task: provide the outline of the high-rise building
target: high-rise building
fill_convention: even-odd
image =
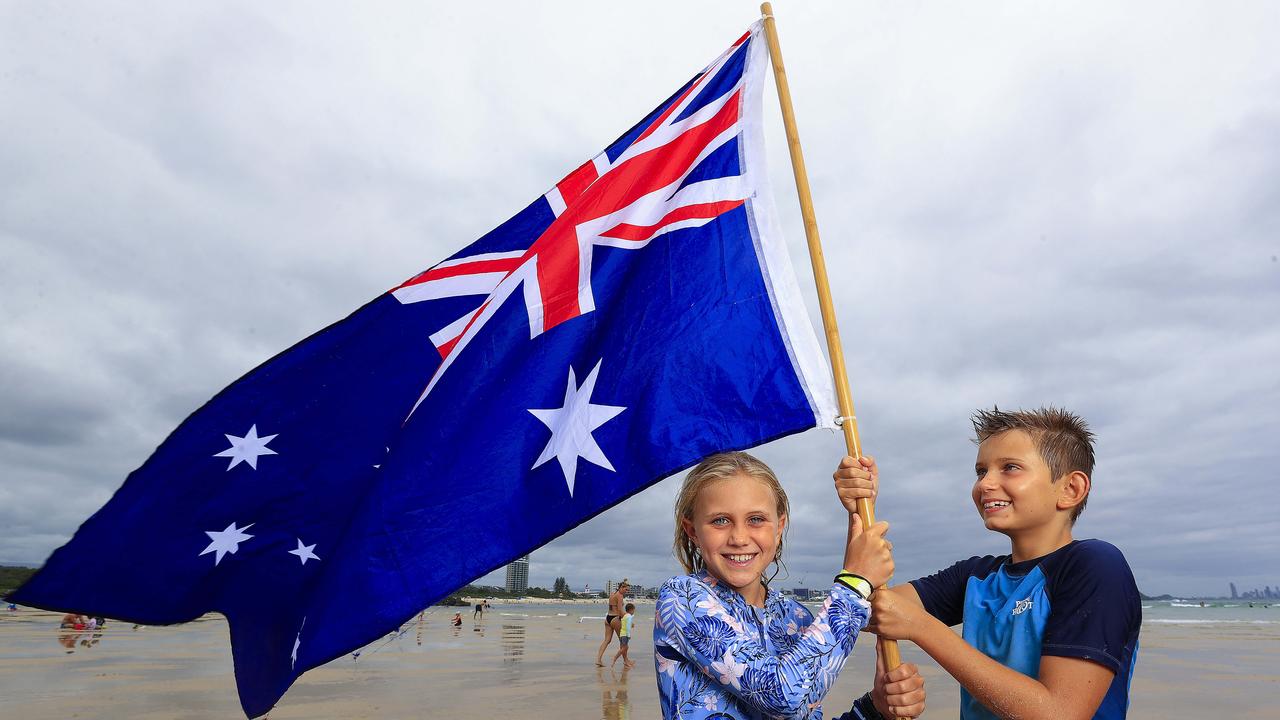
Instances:
[[[1239,598],[1236,587],[1233,582],[1229,583],[1231,594],[1231,599],[1237,599]]]
[[[521,594],[525,593],[528,587],[528,576],[530,556],[526,555],[514,561],[507,566],[506,571],[506,591],[515,594]]]

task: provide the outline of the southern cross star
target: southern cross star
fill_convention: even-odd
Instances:
[[[247,462],[255,471],[258,457],[264,455],[273,455],[278,454],[265,446],[278,435],[271,435],[264,437],[258,437],[255,423],[244,437],[239,437],[228,434],[224,435],[230,443],[231,447],[214,455],[214,457],[229,457],[233,459],[227,469],[229,471],[241,462]]]
[[[571,497],[573,493],[578,457],[611,471],[615,470],[593,437],[593,431],[623,411],[625,407],[592,404],[590,401],[602,362],[598,363],[579,387],[573,369],[569,368],[568,380],[562,407],[555,409],[529,409],[531,413],[551,430],[552,435],[547,445],[530,469],[535,469],[553,458],[557,459],[563,471]]]
[[[318,556],[313,553],[316,544],[308,545],[304,545],[300,538],[297,540],[298,548],[287,552],[294,554],[300,558],[302,565],[305,565],[308,559],[312,559],[321,560]]]
[[[243,532],[253,526],[253,522],[241,528],[237,528],[235,521],[222,531],[206,531],[212,542],[199,554],[202,556],[211,552],[215,552],[215,566],[219,564],[226,553],[236,554],[239,543],[254,537]]]

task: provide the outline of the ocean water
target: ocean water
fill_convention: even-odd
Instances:
[[[1142,606],[1144,624],[1159,625],[1249,625],[1272,626],[1264,629],[1280,631],[1280,602],[1254,602],[1251,608],[1246,600],[1205,600],[1202,608],[1200,600],[1176,599],[1172,601],[1143,601]],[[486,616],[497,619],[541,619],[557,617],[592,625],[601,625],[608,604],[602,601],[598,604],[494,604]],[[641,600],[638,604],[637,615],[639,621],[652,620],[653,600]],[[811,602],[805,604],[816,612],[818,605]],[[472,612],[464,612],[464,618],[470,620]],[[435,608],[441,612],[447,608]]]
[[[1280,601],[1254,601],[1251,608],[1248,600],[1184,600],[1176,599],[1172,601],[1146,601],[1142,602],[1143,623],[1155,625],[1243,625],[1280,626]]]

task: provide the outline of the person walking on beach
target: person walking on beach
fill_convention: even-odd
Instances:
[[[630,588],[628,579],[624,578],[619,584],[616,590],[610,596],[608,601],[609,605],[605,619],[605,633],[604,638],[598,650],[596,665],[603,668],[603,656],[616,633],[621,629],[620,621],[623,614],[623,605],[626,593]]]
[[[622,617],[618,634],[619,636],[620,648],[614,656],[610,664],[611,668],[615,665],[620,656],[624,662],[624,669],[634,667],[635,663],[629,660],[629,641],[630,641],[634,624],[634,615],[636,606],[632,603],[629,603],[625,606],[626,614]]]
[[[483,612],[490,607],[487,599],[480,601],[474,605],[473,619],[479,618],[483,619]]]
[[[866,456],[844,476],[834,475],[836,492],[848,515],[843,562],[817,615],[770,586],[769,566],[782,563],[783,533],[789,521],[789,501],[775,473],[764,463],[745,452],[711,454],[688,473],[676,501],[674,552],[688,574],[671,578],[661,588],[655,610],[653,639],[657,681],[663,717],[693,720],[787,718],[822,719],[822,705],[870,615],[869,597],[889,579],[894,569],[886,522],[865,528],[855,509],[857,498],[874,498],[877,472],[874,460]],[[924,683],[916,666],[908,662],[888,672],[878,662],[873,691],[857,699],[841,720],[863,720],[880,717],[917,717],[924,709]]]

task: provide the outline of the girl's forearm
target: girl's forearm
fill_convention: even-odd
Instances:
[[[974,697],[998,716],[1007,720],[1026,720],[1061,717],[1054,698],[1046,686],[1037,680],[1001,664],[969,645],[963,638],[931,616],[928,626],[913,641],[932,657]]]
[[[853,536],[854,527],[852,521],[852,514],[850,514],[850,521],[847,530],[845,550],[844,557],[842,561],[842,569],[851,571],[850,564],[854,562],[854,548],[853,544],[854,534]]]

